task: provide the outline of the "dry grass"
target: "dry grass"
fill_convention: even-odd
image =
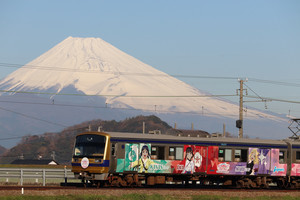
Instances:
[[[70,189],[33,190],[27,190],[25,187],[24,191],[24,195],[41,196],[58,196],[73,196],[77,197],[86,195],[87,196],[98,196],[114,198],[123,199],[124,195],[132,195],[134,194],[150,196],[157,195],[167,198],[164,199],[200,199],[197,197],[212,197],[212,199],[218,199],[222,196],[222,199],[243,199],[247,198],[252,199],[273,199],[271,200],[280,199],[300,199],[300,191],[261,191],[257,190],[239,191],[236,192],[220,190],[210,191],[194,190],[186,189],[166,190],[156,189],[158,190],[141,189],[86,189],[82,188]],[[21,196],[21,190],[0,190],[0,197],[9,196]]]

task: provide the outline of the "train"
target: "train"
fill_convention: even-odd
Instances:
[[[75,177],[82,180],[83,185],[95,185],[98,187],[129,187],[150,186],[166,184],[205,185],[231,186],[238,188],[266,188],[273,186],[280,188],[300,188],[300,140],[287,139],[281,140],[269,140],[242,138],[210,137],[186,137],[174,135],[158,134],[127,133],[121,132],[84,132],[76,136],[72,158],[72,171]]]

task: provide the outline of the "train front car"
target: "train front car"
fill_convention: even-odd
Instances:
[[[88,132],[77,135],[75,142],[72,159],[72,171],[77,179],[81,179],[83,183],[87,183],[87,182],[100,184],[102,182],[107,179],[109,169],[110,151],[110,138],[109,134],[104,133],[100,132]]]

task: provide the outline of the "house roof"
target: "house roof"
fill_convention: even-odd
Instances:
[[[17,159],[10,163],[12,164],[23,165],[57,165],[59,164],[55,161],[50,159]]]

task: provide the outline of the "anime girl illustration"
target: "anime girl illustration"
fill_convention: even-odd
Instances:
[[[259,160],[258,159],[258,152],[256,148],[249,148],[250,153],[249,154],[247,165],[247,170],[246,174],[249,175],[255,175],[255,171],[258,169],[255,169],[254,165],[258,164]]]
[[[194,172],[194,162],[193,158],[194,156],[192,147],[187,147],[186,150],[185,162],[185,166],[183,171],[182,174],[193,174]]]
[[[141,173],[147,173],[150,166],[150,165],[154,163],[150,158],[151,157],[149,151],[149,147],[147,145],[143,145],[143,147],[141,149],[140,155],[140,159],[137,161],[131,163],[130,165],[132,168],[137,167],[138,167],[138,172]]]

